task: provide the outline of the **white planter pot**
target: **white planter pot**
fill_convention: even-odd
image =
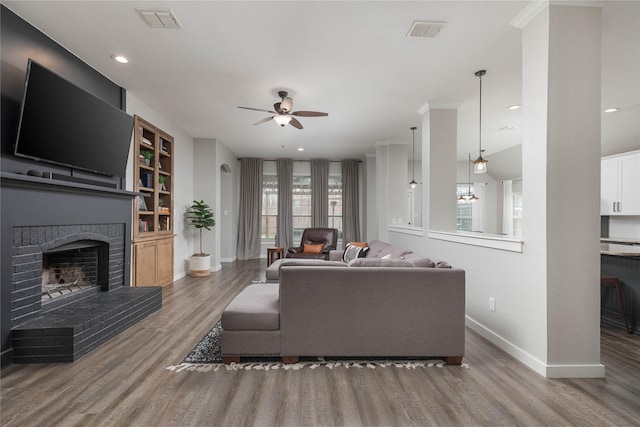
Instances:
[[[205,256],[190,256],[190,276],[209,276],[211,273],[210,269],[211,263],[210,264],[211,258],[210,254]]]

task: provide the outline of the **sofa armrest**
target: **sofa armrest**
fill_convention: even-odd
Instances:
[[[302,253],[303,251],[303,247],[295,247],[291,248],[288,248],[288,253]]]

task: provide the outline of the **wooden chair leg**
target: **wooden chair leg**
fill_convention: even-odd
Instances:
[[[615,285],[621,309],[622,316],[624,320],[626,329],[628,334],[631,334],[632,332],[629,326],[626,313],[623,299],[621,287],[618,281]]]

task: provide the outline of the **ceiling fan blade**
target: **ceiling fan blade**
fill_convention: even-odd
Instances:
[[[291,116],[291,121],[289,122],[290,124],[298,129],[303,129],[303,127],[301,123],[296,119],[292,117]]]
[[[297,111],[295,112],[289,113],[294,116],[305,117],[313,117],[328,116],[328,113],[311,111]]]
[[[280,105],[280,109],[286,112],[290,112],[292,110],[293,104],[293,99],[289,97],[285,97],[281,102]]]
[[[269,117],[265,118],[253,124],[253,126],[254,126],[264,123],[273,119],[273,117]]]
[[[238,106],[238,108],[243,109],[251,110],[255,111],[266,112],[274,114],[276,114],[276,112],[274,111],[262,109],[254,108],[250,107],[246,107]]]

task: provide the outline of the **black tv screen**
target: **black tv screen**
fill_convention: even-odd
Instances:
[[[17,140],[13,154],[23,157],[112,176],[124,176],[130,147],[133,124],[133,117],[121,110],[82,89],[30,59],[27,68],[25,90],[21,107]]]

